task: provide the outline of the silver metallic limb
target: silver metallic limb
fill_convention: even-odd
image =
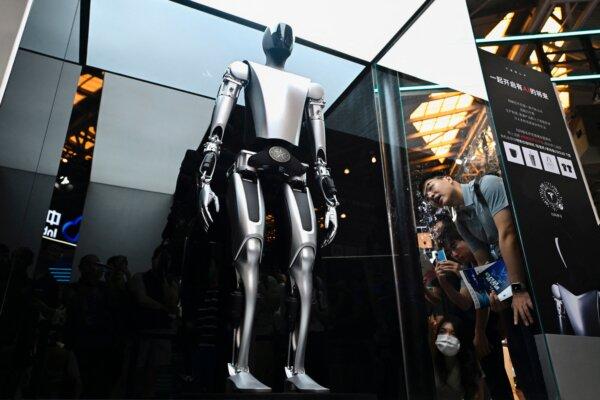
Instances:
[[[322,158],[318,157],[315,163],[315,175],[322,194],[325,200],[327,208],[324,224],[326,231],[325,238],[320,247],[324,247],[330,244],[336,236],[338,228],[337,210],[336,209],[339,204],[337,197],[337,191],[325,162]]]
[[[200,214],[203,228],[206,233],[213,222],[212,216],[209,210],[211,204],[213,205],[216,213],[218,213],[220,209],[219,201],[217,196],[212,190],[209,184],[203,185],[199,195],[200,209]]]
[[[239,284],[243,286],[245,299],[244,314],[241,325],[235,329],[234,338],[234,351],[232,363],[228,367],[230,376],[228,380],[236,390],[244,391],[267,392],[271,389],[257,380],[250,372],[248,363],[256,304],[259,275],[259,265],[262,253],[265,217],[264,202],[259,180],[254,171],[246,165],[247,157],[253,153],[241,152],[230,172],[227,202],[231,219],[233,257]]]
[[[322,86],[315,83],[311,83],[308,93],[307,112],[310,123],[315,145],[314,154],[315,160],[319,157],[326,161],[326,143],[325,136],[324,113],[325,102],[324,99],[324,90]]]
[[[203,158],[200,168],[200,180],[199,184],[200,188],[199,200],[200,216],[204,230],[207,231],[213,221],[210,211],[211,204],[217,214],[219,211],[219,203],[217,197],[210,187],[210,183],[213,176],[220,150],[225,129],[232,110],[237,102],[241,89],[248,83],[248,65],[238,61],[231,64],[224,75],[222,84],[220,86],[212,116],[209,130],[202,149],[203,153]]]
[[[315,83],[311,83],[308,94],[307,112],[314,140],[315,174],[320,188],[327,205],[327,210],[325,216],[325,223],[326,235],[321,247],[324,247],[332,242],[337,232],[338,227],[338,223],[336,207],[339,205],[336,194],[337,192],[329,171],[326,160],[326,146],[324,116],[324,91],[322,87]]]
[[[337,234],[338,226],[337,212],[335,206],[327,205],[327,210],[325,216],[324,225],[326,232],[326,236],[321,245],[321,247],[325,247],[331,243]]]
[[[308,329],[310,318],[313,286],[312,271],[316,253],[316,219],[309,189],[304,187],[294,189],[288,184],[284,184],[284,192],[290,225],[291,233],[290,260],[290,273],[292,288],[296,287],[300,298],[300,312],[299,319],[294,330],[291,334],[288,353],[289,355],[288,364],[285,369],[287,379],[286,384],[288,389],[311,392],[325,392],[329,390],[318,384],[307,375],[305,369],[305,358]]]

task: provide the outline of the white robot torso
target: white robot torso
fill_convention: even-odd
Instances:
[[[250,78],[246,90],[246,98],[252,113],[257,137],[268,139],[280,139],[297,146],[299,142],[300,130],[307,98],[311,83],[310,79],[304,77],[252,62],[248,62],[250,73]]]
[[[256,135],[258,138],[283,140],[295,146],[299,145],[301,126],[306,108],[307,99],[323,99],[323,89],[320,85],[312,83],[310,79],[288,72],[253,62],[247,62],[243,63],[238,61],[230,64],[230,70],[235,77],[247,83],[245,88],[247,105],[252,113]]]

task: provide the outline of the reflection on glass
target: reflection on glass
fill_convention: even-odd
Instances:
[[[458,182],[465,183],[479,176],[490,173],[498,173],[499,169],[497,154],[486,107],[482,102],[470,95],[450,90],[430,92],[409,92],[402,95],[405,122],[406,142],[413,181],[418,181],[423,176],[435,173],[450,176]],[[431,207],[422,198],[417,189],[415,192],[418,200],[417,218],[420,226],[426,226],[432,217]]]
[[[82,215],[91,169],[95,140],[97,119],[103,83],[103,73],[90,68],[84,68],[79,78],[76,92],[74,96],[71,117],[61,156],[51,201],[46,217],[42,235],[43,239],[36,274],[47,272],[59,283],[70,283],[74,252],[79,240],[79,229],[81,225]],[[45,263],[49,259],[48,254],[60,250],[61,255],[57,260],[53,260],[51,264]]]
[[[79,17],[79,0],[61,0],[43,1],[33,1],[29,17],[25,28],[20,46],[23,48],[62,59],[77,61],[79,58],[79,26],[80,22]]]
[[[157,0],[144,1],[144,18],[138,18],[140,3],[134,0],[92,0],[91,5],[88,53],[88,64],[114,72],[211,97],[215,96],[226,66],[235,60],[264,61],[264,55],[261,47],[262,32],[173,2]],[[289,60],[285,68],[291,72],[309,77],[326,88],[326,100],[330,105],[360,72],[363,66],[295,43],[293,56]]]

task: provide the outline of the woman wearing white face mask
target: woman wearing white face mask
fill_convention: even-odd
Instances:
[[[473,399],[478,400],[483,399],[483,376],[476,359],[472,343],[464,338],[461,321],[454,317],[448,316],[441,320],[437,327],[434,338],[433,355],[437,396],[438,400],[452,400]]]

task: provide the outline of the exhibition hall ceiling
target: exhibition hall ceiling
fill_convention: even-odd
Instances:
[[[286,2],[275,0],[224,1],[220,0],[193,0],[198,3],[265,26],[270,26],[278,22],[286,22],[294,28],[296,36],[371,63],[376,57],[426,1],[422,0],[404,0],[400,1],[372,0],[367,7],[349,7],[347,1],[337,0],[323,2],[315,0],[300,2]],[[428,82],[455,89],[482,99],[487,99],[468,11],[465,0],[434,0],[426,7],[424,12],[414,21],[377,64]]]
[[[435,84],[450,88],[487,100],[487,96],[468,13],[468,9],[464,0],[435,0],[398,40],[378,63],[383,66]]]
[[[91,0],[87,61],[89,65],[128,76],[209,97],[214,98],[228,64],[237,60],[247,60],[262,63],[265,58],[262,48],[262,31],[170,1],[162,0],[145,0],[143,18],[139,17],[139,0]],[[286,65],[286,70],[308,77],[324,86],[328,105],[332,104],[364,68],[364,65],[297,43]],[[243,105],[243,95],[239,100]]]
[[[230,1],[202,0],[145,0],[142,19],[138,0],[90,0],[88,42],[86,64],[108,71],[200,95],[214,98],[226,66],[236,60],[264,62],[262,47],[262,27],[281,21],[291,24],[297,37],[304,39],[296,44],[286,67],[290,72],[309,77],[326,88],[327,107],[332,105],[368,64],[381,57],[382,49],[392,47],[383,57],[379,65],[407,74],[424,81],[452,88],[485,99],[467,8],[463,0],[374,0],[366,7],[349,7],[347,3],[336,0],[319,3],[313,0],[302,2],[286,2],[270,0]],[[24,48],[77,62],[79,54],[79,24],[71,22],[79,20],[79,0],[56,0],[51,6],[44,2],[34,2],[22,43]],[[403,33],[395,44],[399,31],[404,27]]]
[[[356,6],[345,0],[308,0],[297,2],[268,0],[224,1],[220,0],[193,0],[198,3],[265,26],[271,26],[282,21],[292,26],[296,36],[309,41],[369,62],[375,57],[419,8],[426,0],[372,0],[366,5]]]

